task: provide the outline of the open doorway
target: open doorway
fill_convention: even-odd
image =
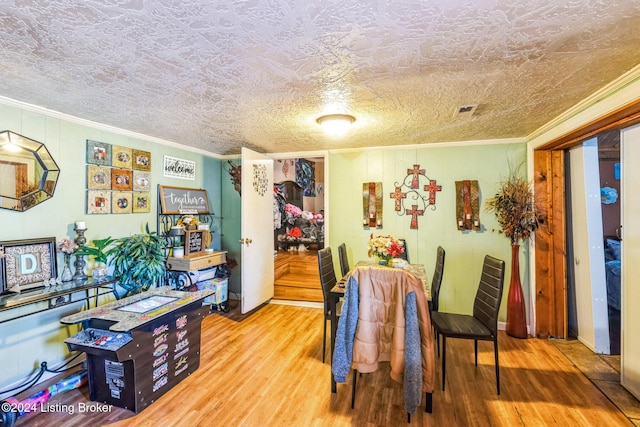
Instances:
[[[567,303],[568,337],[579,339],[596,353],[607,354],[620,354],[621,265],[620,254],[621,205],[620,194],[620,131],[616,129],[599,133],[579,146],[568,150],[565,155],[567,230]]]
[[[323,297],[320,284],[317,261],[317,251],[325,247],[325,157],[312,156],[274,159],[274,245],[275,249],[274,272],[274,298],[281,300],[312,302],[323,302]]]
[[[615,355],[620,354],[621,270],[621,203],[620,190],[621,186],[620,163],[620,131],[615,129],[598,134],[598,149],[603,232],[604,242],[604,254],[608,312],[610,343],[610,354]]]

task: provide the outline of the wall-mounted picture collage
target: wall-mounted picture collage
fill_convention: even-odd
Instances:
[[[86,157],[87,167],[87,214],[107,214],[144,213],[150,212],[151,202],[150,194],[151,184],[151,156],[150,152],[105,143],[87,139],[87,153]]]

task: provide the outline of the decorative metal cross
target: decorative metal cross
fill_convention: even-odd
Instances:
[[[412,169],[407,169],[407,175],[413,175],[411,186],[412,189],[418,189],[419,187],[419,175],[425,175],[425,169],[419,169],[419,165],[418,164],[414,164]]]
[[[401,187],[395,187],[394,193],[390,193],[390,197],[394,199],[395,199],[395,211],[401,211],[401,203],[402,205],[401,199],[405,199],[407,194],[401,191]]]
[[[419,210],[417,205],[412,205],[412,209],[406,209],[405,211],[406,215],[411,215],[412,217],[410,225],[410,229],[418,229],[418,225],[417,218],[418,215],[422,216],[424,214],[424,210]]]
[[[440,191],[442,190],[442,186],[440,185],[436,185],[436,180],[429,180],[429,185],[425,185],[424,187],[424,191],[428,191],[429,193],[429,204],[431,205],[435,205],[436,195],[436,191]]]
[[[442,190],[442,186],[437,184],[436,180],[429,178],[426,174],[426,169],[420,169],[420,164],[414,164],[412,168],[407,168],[407,174],[402,181],[394,183],[394,192],[390,193],[390,198],[394,199],[395,203],[395,210],[399,216],[406,215],[411,215],[410,229],[418,229],[418,216],[423,216],[428,207],[432,210],[436,210],[436,193]],[[415,203],[410,209],[405,209],[405,200]],[[424,176],[423,183],[426,181],[429,184],[421,185],[420,178]]]

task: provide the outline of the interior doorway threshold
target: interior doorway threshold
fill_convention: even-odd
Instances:
[[[603,355],[597,354],[592,351],[580,341],[574,339],[572,340],[552,340],[551,342],[594,384],[599,388],[601,392],[629,418],[631,422],[636,425],[640,425],[640,402],[620,384],[620,355]]]
[[[323,309],[324,305],[322,302],[301,301],[291,300],[272,299],[270,302],[271,304],[286,305],[304,307],[314,308],[318,308]]]

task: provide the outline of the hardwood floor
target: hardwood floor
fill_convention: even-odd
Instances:
[[[32,413],[19,419],[17,426],[157,426],[393,426],[406,424],[406,413],[403,407],[402,386],[389,378],[388,366],[358,379],[355,408],[351,409],[351,376],[346,384],[338,384],[337,394],[330,394],[330,363],[321,363],[322,333],[322,309],[268,304],[245,316],[240,315],[236,308],[227,314],[213,313],[203,321],[201,368],[139,414],[115,407],[106,413],[78,413],[79,404],[89,404],[87,387],[56,395],[48,404],[60,403],[75,408],[74,415],[64,412]],[[478,368],[473,364],[473,341],[449,339],[446,392],[441,392],[439,359],[436,368],[437,387],[433,396],[433,414],[424,413],[424,407],[411,417],[411,425],[434,426],[618,426],[633,425],[566,356],[548,341],[536,339],[518,340],[501,333],[499,338],[501,375],[501,396],[496,395],[492,346],[480,341]]]

